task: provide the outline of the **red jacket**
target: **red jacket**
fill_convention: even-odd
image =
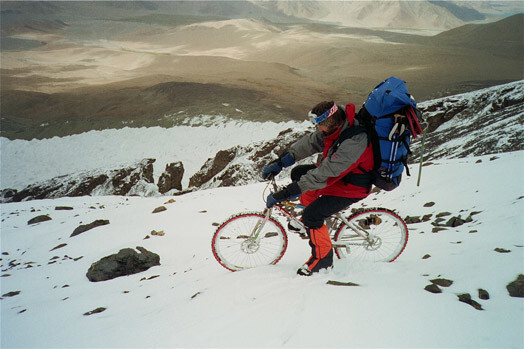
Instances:
[[[347,120],[341,128],[327,137],[317,130],[311,134],[305,136],[291,146],[290,153],[296,161],[322,151],[322,160],[316,169],[311,170],[300,178],[298,184],[303,193],[308,192],[306,196],[317,197],[321,195],[327,195],[352,198],[363,198],[368,196],[370,192],[369,188],[344,183],[342,178],[351,173],[362,174],[361,169],[368,171],[373,169],[374,160],[372,148],[366,133],[361,133],[343,141],[336,150],[332,147],[342,131],[354,125],[355,121],[355,108],[354,104],[348,104],[345,109]]]

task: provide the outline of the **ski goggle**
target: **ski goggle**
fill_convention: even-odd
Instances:
[[[311,111],[309,111],[308,116],[311,122],[316,125],[325,120],[334,114],[338,109],[338,107],[335,103],[331,108],[319,116],[315,114]]]

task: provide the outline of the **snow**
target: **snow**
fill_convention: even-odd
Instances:
[[[309,256],[308,242],[290,233],[287,253],[278,264],[233,273],[220,266],[213,257],[210,243],[217,224],[238,212],[263,210],[265,183],[258,183],[240,187],[210,189],[173,197],[174,203],[165,203],[172,197],[83,197],[1,204],[1,232],[2,272],[1,293],[21,291],[19,295],[1,299],[1,348],[84,347],[328,347],[477,348],[524,347],[524,301],[507,295],[506,285],[523,272],[524,242],[524,184],[524,151],[488,156],[441,160],[423,168],[421,186],[416,186],[416,176],[407,177],[396,191],[373,195],[357,205],[388,207],[397,211],[402,217],[432,214],[431,221],[410,225],[409,241],[403,254],[393,263],[367,264],[336,260],[332,271],[307,278],[295,275],[296,270]],[[131,276],[95,283],[88,281],[85,274],[92,263],[123,248],[141,246],[160,255],[161,265]],[[475,212],[472,222],[435,233],[431,224],[437,214],[446,211],[464,218]],[[97,219],[108,219],[111,223],[71,238],[70,234],[80,224],[87,224]],[[423,289],[436,277],[455,281],[440,294],[429,293]],[[469,293],[485,309],[481,311],[458,301],[457,294]],[[50,214],[52,221],[28,225],[28,220],[40,214]],[[358,283],[355,287],[326,285],[328,280]],[[478,299],[478,288],[489,291],[490,300]],[[163,230],[165,235],[143,239],[153,230]],[[82,314],[100,307],[107,308],[104,312],[88,316]],[[164,212],[153,214],[153,209],[161,205],[168,207]],[[55,206],[72,206],[74,210],[58,211]],[[506,248],[510,253],[497,253],[494,248]],[[105,141],[100,133],[92,133],[100,142]],[[80,136],[66,139],[73,144]],[[54,247],[64,243],[65,247],[51,251]],[[12,260],[21,265],[9,267]],[[423,207],[432,200],[435,206]],[[32,142],[20,143],[28,148]],[[419,172],[414,165],[411,173]]]
[[[4,137],[0,137],[1,161],[1,188],[20,189],[36,182],[67,174],[103,168],[114,169],[127,164],[138,162],[145,158],[155,158],[155,181],[165,169],[165,164],[182,160],[185,171],[183,185],[187,187],[189,179],[204,164],[206,160],[215,156],[217,151],[239,145],[245,145],[273,137],[281,131],[289,128],[306,129],[309,123],[287,122],[278,123],[270,122],[251,122],[229,119],[225,117],[208,115],[195,118],[190,124],[169,128],[153,127],[113,129],[98,131],[91,131],[76,135],[39,140],[10,140]]]

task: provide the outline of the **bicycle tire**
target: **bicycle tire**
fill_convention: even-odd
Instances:
[[[232,271],[237,271],[264,265],[276,264],[282,257],[286,251],[288,242],[287,235],[283,227],[277,221],[270,217],[261,230],[262,237],[258,245],[250,238],[251,233],[258,222],[265,219],[265,215],[261,213],[242,213],[231,217],[219,226],[213,235],[212,244],[212,249],[215,259],[225,268]]]
[[[350,228],[344,224],[339,227],[334,238],[335,243],[345,243],[349,244],[349,251],[344,247],[335,247],[335,253],[338,258],[348,258],[353,261],[376,262],[391,262],[398,258],[405,248],[407,244],[409,235],[407,225],[397,214],[390,210],[383,208],[368,208],[356,212],[348,218],[349,222],[358,225],[367,232],[371,233],[375,237],[374,241],[367,240],[358,235]]]

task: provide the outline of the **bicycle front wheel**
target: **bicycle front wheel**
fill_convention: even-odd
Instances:
[[[348,258],[353,261],[376,262],[393,262],[404,250],[408,240],[408,229],[404,221],[396,214],[389,210],[381,208],[375,208],[371,209],[366,209],[355,213],[348,218],[349,226],[343,223],[335,234],[335,252],[338,258]]]
[[[243,213],[232,217],[218,227],[212,239],[212,249],[214,256],[219,263],[228,270],[235,271],[251,268],[263,265],[276,264],[283,256],[287,248],[287,235],[284,229],[277,221],[270,217],[263,225],[265,215],[260,213]],[[258,239],[254,237],[254,231],[259,229]]]

